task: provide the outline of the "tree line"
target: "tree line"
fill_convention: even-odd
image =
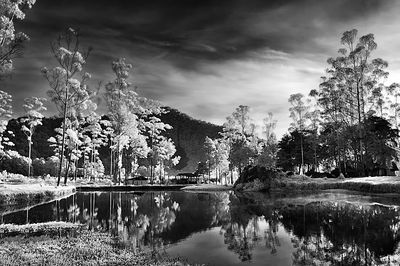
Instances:
[[[278,149],[276,136],[274,132],[277,122],[274,118],[273,114],[269,112],[263,121],[262,138],[257,130],[257,126],[251,116],[250,108],[240,104],[231,115],[227,117],[219,138],[212,139],[207,137],[204,144],[206,155],[205,161],[199,163],[198,172],[204,174],[204,173],[211,177],[212,171],[217,182],[233,184],[237,177],[247,165],[252,164],[261,165],[268,168],[276,168],[276,156]]]
[[[120,183],[124,177],[137,172],[139,167],[138,160],[145,158],[149,163],[151,183],[157,174],[161,177],[167,166],[176,165],[179,161],[179,156],[174,156],[176,149],[172,140],[163,134],[171,126],[161,121],[159,116],[166,112],[159,102],[139,96],[135,88],[129,81],[129,77],[132,66],[122,58],[113,61],[110,67],[116,78],[104,84],[100,83],[94,87],[90,85],[91,74],[84,70],[93,48],[83,49],[81,44],[79,31],[69,28],[58,36],[56,40],[52,42],[50,48],[56,65],[50,68],[44,67],[40,71],[50,86],[47,92],[48,99],[56,106],[61,118],[61,126],[56,129],[57,136],[49,138],[49,144],[54,148],[55,156],[54,160],[58,168],[57,173],[57,185],[61,184],[61,178],[64,177],[64,185],[71,173],[76,176],[78,168],[82,168],[94,176],[105,170],[99,156],[99,147],[106,146],[110,148],[110,175]],[[2,20],[1,31],[5,34],[1,34],[0,65],[3,73],[9,73],[12,69],[12,60],[21,54],[24,42],[29,39],[24,33],[15,34],[13,19],[24,19],[23,10],[33,7],[34,0],[24,1],[3,1],[1,13]],[[28,175],[31,175],[32,160],[31,155],[32,136],[37,126],[41,125],[47,99],[36,97],[30,97],[25,99],[23,107],[25,111],[25,115],[20,121],[23,125],[22,129],[27,138],[28,146]],[[10,150],[13,145],[10,139],[14,132],[6,131],[7,124],[12,114],[12,96],[6,92],[0,91],[0,151],[2,160],[21,158]],[[100,97],[107,105],[107,113],[104,117],[97,113],[97,102]],[[123,168],[123,161],[129,161],[128,166]],[[100,90],[104,90],[104,94],[100,95]]]
[[[239,176],[244,166],[251,164],[256,164],[267,167],[273,167],[302,174],[306,173],[335,171],[335,175],[355,176],[386,175],[397,169],[399,130],[399,123],[398,119],[400,107],[399,98],[400,92],[398,83],[387,84],[388,72],[388,62],[380,58],[374,58],[373,54],[377,48],[374,35],[370,34],[358,37],[358,31],[354,29],[343,33],[340,40],[342,46],[338,51],[338,55],[327,60],[327,67],[318,88],[310,91],[308,95],[297,93],[291,94],[288,100],[291,123],[287,133],[278,141],[273,133],[276,123],[270,113],[263,122],[263,138],[258,137],[256,126],[249,117],[249,106],[239,106],[227,120],[221,133],[221,138],[212,140],[207,139],[204,146],[208,148],[207,169],[215,169],[217,173],[221,167],[227,172],[235,169]]]
[[[278,153],[279,165],[285,168],[294,168],[301,172],[305,170],[328,170],[336,167],[337,173],[352,176],[386,175],[390,169],[397,170],[396,166],[399,136],[398,115],[399,108],[398,97],[400,92],[398,83],[386,84],[389,73],[387,72],[388,62],[380,58],[374,58],[373,54],[377,47],[373,33],[358,37],[358,30],[354,29],[343,33],[341,39],[342,46],[338,51],[338,56],[329,58],[327,62],[327,67],[318,89],[311,90],[308,96],[299,93],[290,95],[289,101],[292,105],[290,112],[293,121],[290,133],[285,135],[279,143],[280,149]]]

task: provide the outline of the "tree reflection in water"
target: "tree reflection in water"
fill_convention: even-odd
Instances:
[[[230,210],[230,221],[227,225],[223,226],[225,245],[226,243],[228,249],[238,254],[239,259],[242,261],[248,261],[252,259],[252,250],[258,246],[263,245],[270,250],[271,254],[275,254],[280,244],[279,238],[277,236],[279,220],[279,212],[270,208],[267,206],[257,204],[250,198],[246,197],[242,197],[232,194],[229,208]],[[260,224],[264,224],[267,226],[263,226],[264,230],[260,230]]]
[[[282,215],[286,219],[281,221],[285,227],[293,230],[295,237],[293,241],[298,247],[294,255],[294,264],[299,265],[319,265],[324,262],[328,262],[334,265],[372,265],[381,264],[389,260],[392,255],[396,254],[400,236],[398,228],[400,219],[398,211],[399,207],[387,207],[375,205],[361,206],[348,203],[342,203],[323,202],[308,204],[304,208],[305,229],[303,233],[296,232],[300,222],[298,218],[300,213],[299,207],[295,207],[282,211]]]
[[[160,235],[169,228],[175,221],[177,212],[179,212],[179,204],[170,198],[169,193],[161,192],[154,192],[145,194],[117,193],[105,193],[101,194],[89,193],[82,195],[81,201],[83,212],[79,217],[80,222],[87,224],[90,229],[107,231],[120,238],[120,243],[135,250],[140,250],[146,247],[150,247],[155,250],[156,249],[163,248],[164,242]]]
[[[15,221],[24,224],[29,213],[29,222],[39,222],[59,220],[86,224],[90,230],[106,231],[120,238],[122,246],[138,251],[145,249],[162,251],[170,244],[179,243],[194,234],[204,232],[214,228],[218,229],[227,251],[235,253],[240,261],[254,261],[256,252],[262,252],[271,257],[290,252],[294,265],[374,265],[384,263],[400,264],[399,235],[400,220],[398,204],[389,205],[365,204],[333,200],[311,200],[303,196],[295,198],[272,194],[236,194],[232,192],[209,193],[160,192],[132,193],[108,192],[106,193],[78,193],[71,197],[33,208],[26,213],[20,212],[4,215],[4,222]],[[302,203],[297,199],[308,199]]]
[[[400,236],[399,231],[400,219],[398,206],[366,205],[353,204],[345,202],[314,202],[301,205],[279,204],[264,199],[264,203],[257,202],[247,195],[243,197],[239,196],[231,201],[230,212],[231,221],[225,228],[225,242],[228,248],[236,253],[242,261],[251,260],[252,252],[256,246],[265,243],[265,247],[270,250],[272,254],[276,253],[280,244],[277,233],[280,229],[290,234],[295,251],[293,255],[293,265],[376,265],[391,261],[393,263],[399,254],[398,247]],[[261,223],[266,223],[267,227],[262,234],[259,229]]]

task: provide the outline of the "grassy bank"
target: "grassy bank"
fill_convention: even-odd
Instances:
[[[23,225],[7,224],[0,224],[0,238],[15,236],[24,236],[26,237],[48,235],[46,236],[73,236],[80,232],[83,228],[83,225],[63,222],[46,222],[48,223],[28,224]]]
[[[75,186],[62,186],[58,187],[44,184],[0,184],[0,213],[14,209],[31,206],[37,204],[48,201],[58,198],[64,197],[71,194],[75,192]]]
[[[12,237],[6,237],[0,238],[0,265],[52,265],[56,266],[67,265],[168,265],[189,265],[179,259],[174,259],[160,256],[154,253],[144,252],[136,253],[128,249],[122,248],[117,238],[113,238],[108,233],[91,232],[84,229],[80,230],[78,234],[68,234],[65,236],[53,235],[56,230],[77,229],[77,225],[65,223],[46,223],[48,224],[27,225],[25,226],[5,225],[11,230],[15,232],[20,231],[21,235]],[[42,236],[27,236],[25,232],[28,230],[42,232]]]
[[[314,178],[316,179],[298,177],[284,178],[274,179],[271,183],[271,190],[304,190],[311,191],[316,190],[339,189],[343,189],[357,191],[361,192],[376,193],[400,193],[400,177],[392,176],[387,176],[383,177],[370,177],[346,179],[330,179]]]
[[[186,191],[204,192],[209,191],[227,191],[232,189],[232,186],[219,185],[211,184],[202,184],[198,185],[192,185],[183,187],[181,190]]]

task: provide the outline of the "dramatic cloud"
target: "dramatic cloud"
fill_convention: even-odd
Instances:
[[[377,54],[392,63],[390,70],[393,79],[400,80],[400,56],[397,48],[400,44],[398,11],[400,11],[399,3],[395,1],[365,0],[341,0],[333,1],[311,0],[297,1],[232,0],[198,1],[191,0],[125,1],[87,1],[67,0],[61,1],[39,0],[32,10],[28,11],[26,20],[16,25],[18,29],[27,33],[31,37],[24,58],[15,63],[16,71],[10,79],[3,81],[3,88],[15,96],[17,113],[21,110],[19,106],[24,97],[34,95],[44,96],[48,86],[40,74],[40,67],[54,64],[50,53],[49,44],[59,32],[68,27],[80,28],[82,35],[82,45],[95,47],[86,69],[93,74],[93,85],[113,79],[109,64],[115,58],[124,57],[134,65],[133,81],[142,95],[156,99],[200,119],[220,124],[240,104],[250,105],[255,119],[260,121],[271,110],[279,119],[278,134],[285,133],[289,124],[287,100],[290,94],[300,92],[307,94],[310,89],[317,87],[329,56],[334,56],[340,45],[339,40],[341,32],[355,27],[359,29],[361,34],[375,33],[379,48]],[[50,112],[55,112],[54,108],[49,108]]]

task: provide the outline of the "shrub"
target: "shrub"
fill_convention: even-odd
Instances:
[[[26,176],[28,175],[29,158],[21,155],[15,151],[8,151],[4,155],[0,161],[0,171],[4,171],[8,173],[19,174]],[[52,156],[47,159],[39,158],[32,160],[32,171],[33,176],[42,176],[48,174],[52,176],[57,176],[59,158],[55,156]]]
[[[0,171],[6,171],[9,173],[13,173],[17,174],[28,175],[29,158],[26,157],[19,154],[18,152],[14,151],[8,151],[8,152],[4,154],[3,158],[0,161]]]

